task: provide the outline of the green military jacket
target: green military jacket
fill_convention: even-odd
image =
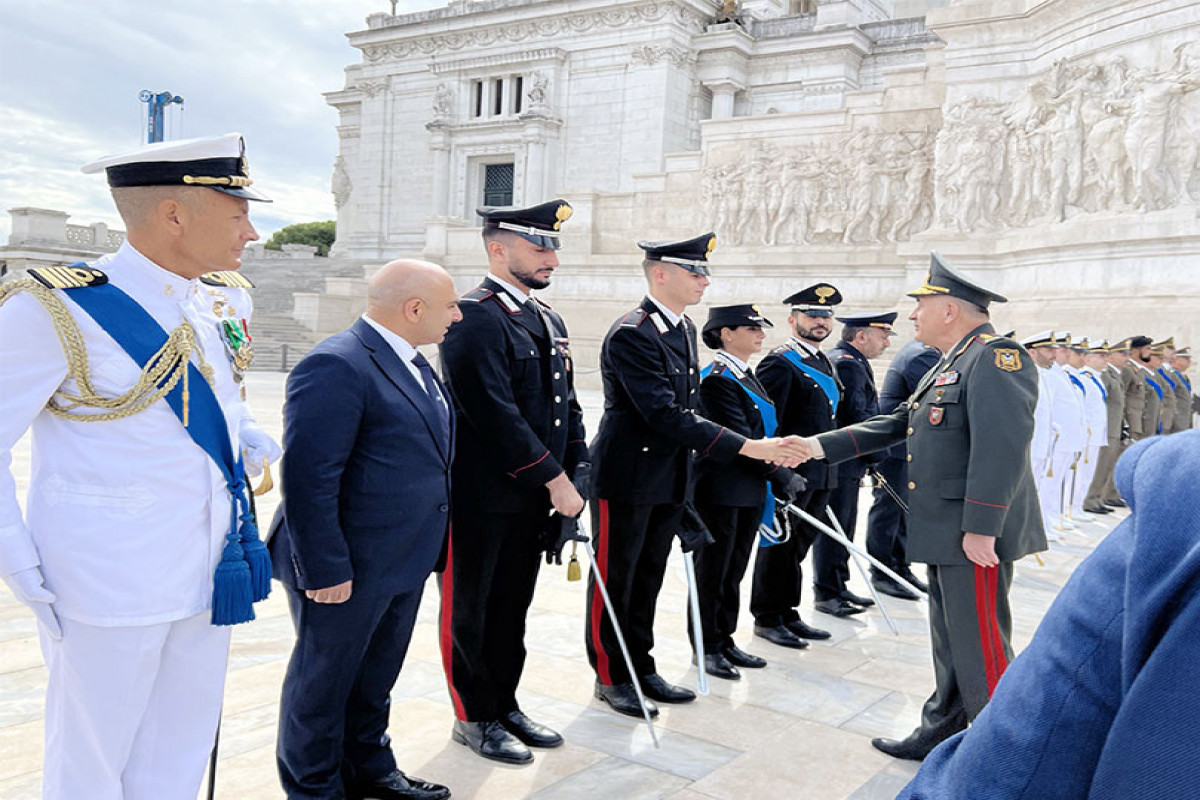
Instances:
[[[1122,370],[1122,385],[1124,389],[1125,403],[1124,416],[1132,439],[1138,439],[1143,438],[1142,423],[1146,400],[1146,393],[1151,391],[1141,376],[1141,372],[1131,361]]]
[[[1107,421],[1107,446],[1116,446],[1120,445],[1122,424],[1124,419],[1125,399],[1125,391],[1122,371],[1109,364],[1101,373],[1101,380],[1107,395],[1106,401]]]
[[[909,490],[908,549],[912,561],[942,565],[969,565],[962,548],[963,532],[994,536],[999,560],[1010,562],[1047,548],[1030,460],[1030,451],[1038,386],[1036,367],[1026,351],[1013,340],[996,336],[990,323],[978,327],[949,351],[922,380],[908,400],[891,413],[817,436],[829,463],[837,463],[907,441]]]
[[[1175,420],[1172,428],[1173,432],[1178,432],[1192,428],[1192,420],[1193,414],[1191,385],[1189,380],[1177,372],[1172,373],[1175,383]]]
[[[1160,433],[1162,402],[1160,395],[1162,389],[1158,376],[1146,368],[1137,368],[1139,379],[1145,388],[1144,395],[1145,399],[1141,423],[1141,438],[1147,438]],[[1154,390],[1157,386],[1159,391]]]

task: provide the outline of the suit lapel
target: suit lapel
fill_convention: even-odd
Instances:
[[[443,436],[440,412],[422,384],[417,381],[393,349],[374,328],[360,319],[355,325],[355,333],[369,353],[371,359],[384,375],[419,412],[431,436],[445,460],[450,463],[450,442]],[[448,402],[448,395],[443,387],[439,386]],[[451,429],[453,422],[453,413],[451,412]]]

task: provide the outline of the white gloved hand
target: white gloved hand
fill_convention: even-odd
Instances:
[[[59,622],[52,605],[57,597],[45,587],[41,570],[35,566],[4,576],[4,580],[17,599],[28,606],[53,640],[61,640],[62,634]]]
[[[247,474],[251,477],[257,477],[262,474],[263,461],[274,462],[282,456],[282,450],[278,444],[255,424],[249,420],[244,420],[239,427],[244,466]]]

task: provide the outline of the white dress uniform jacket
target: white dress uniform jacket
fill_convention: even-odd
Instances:
[[[112,421],[86,422],[63,419],[44,410],[58,386],[77,391],[49,314],[33,296],[21,294],[11,298],[0,312],[0,372],[5,384],[0,397],[0,572],[8,574],[40,564],[47,588],[58,596],[54,608],[60,616],[99,626],[149,625],[188,618],[210,607],[214,572],[230,521],[230,499],[223,477],[208,455],[196,445],[163,399],[138,414]],[[240,450],[239,428],[250,416],[235,383],[206,286],[161,269],[128,244],[95,264],[113,283],[146,309],[168,333],[186,320],[191,323],[205,361],[212,367],[214,392],[225,413],[234,452]],[[104,396],[118,396],[134,386],[141,370],[136,363],[89,315],[71,302],[68,292],[60,292],[83,334],[94,388]],[[33,436],[32,480],[24,519],[17,501],[10,452],[29,427]]]

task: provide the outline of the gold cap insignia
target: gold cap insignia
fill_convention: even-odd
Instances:
[[[836,291],[833,287],[825,286],[820,286],[815,289],[815,294],[817,295],[819,304],[826,304],[829,298],[833,296]]]
[[[706,255],[711,254],[715,247],[717,239],[716,235],[712,235],[709,239],[706,250]]]

